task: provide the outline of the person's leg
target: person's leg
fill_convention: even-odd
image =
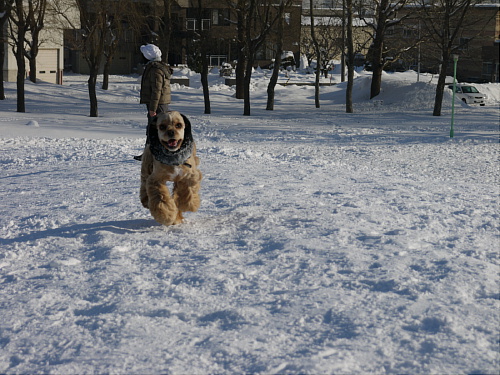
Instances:
[[[146,147],[147,145],[147,139],[148,135],[147,134],[149,125],[151,121],[151,117],[149,114],[149,103],[146,103],[147,118],[148,122],[147,120],[146,137]],[[142,160],[142,154],[140,155],[133,156],[134,159],[140,161]]]

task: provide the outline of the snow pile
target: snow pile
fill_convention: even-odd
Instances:
[[[274,112],[266,111],[265,85],[257,84],[252,94],[252,116],[242,116],[243,105],[215,74],[210,76],[212,115],[203,115],[203,92],[194,86],[174,88],[172,107],[190,117],[202,164],[202,205],[198,213],[186,213],[186,223],[172,227],[160,227],[138,201],[140,163],[131,159],[144,147],[145,109],[137,102],[137,77],[112,77],[112,91],[98,91],[101,117],[89,119],[85,77],[69,76],[64,86],[27,84],[27,114],[15,113],[15,84],[7,84],[7,100],[0,103],[0,316],[0,373],[170,373],[175,374],[294,373],[419,374],[498,373],[499,241],[498,98],[484,107],[456,106],[456,138],[449,140],[449,107],[444,108],[442,117],[431,116],[433,98],[425,82],[406,81],[407,74],[385,76],[380,106],[366,98],[367,81],[362,73],[355,83],[355,114],[345,114],[342,85],[321,88],[321,108],[314,108],[314,87],[290,86],[278,88]],[[25,126],[35,120],[40,126]]]

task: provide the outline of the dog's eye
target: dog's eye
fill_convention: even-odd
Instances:
[[[180,123],[178,123],[174,126],[178,129],[182,128],[182,124]]]
[[[166,125],[162,124],[159,126],[159,128],[161,131],[165,131],[166,129]]]

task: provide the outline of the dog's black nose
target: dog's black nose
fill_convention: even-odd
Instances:
[[[168,130],[167,132],[167,136],[169,137],[173,137],[175,133],[174,132],[173,130]]]

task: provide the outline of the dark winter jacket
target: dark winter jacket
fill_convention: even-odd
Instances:
[[[159,104],[169,104],[171,101],[171,91],[170,87],[171,69],[168,65],[162,62],[156,62],[150,61],[146,66],[143,74],[141,83],[140,100],[140,104],[147,104],[150,110],[156,111]]]

